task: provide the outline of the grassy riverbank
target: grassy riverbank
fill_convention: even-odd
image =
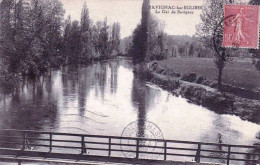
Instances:
[[[185,74],[178,73],[168,67],[163,67],[159,64],[155,63],[148,63],[150,64],[135,65],[134,71],[138,77],[144,80],[152,82],[167,90],[172,92],[173,94],[180,95],[185,98],[186,98],[191,102],[208,108],[209,109],[221,114],[233,114],[238,116],[242,119],[260,123],[259,119],[257,117],[260,113],[260,100],[254,99],[250,99],[246,97],[241,97],[229,92],[221,92],[216,89],[216,82],[208,80],[203,77],[195,75],[195,73]],[[245,93],[252,92],[256,95],[253,97],[257,97],[259,93],[255,93],[252,91],[245,91]],[[234,88],[234,90],[245,90],[238,88]]]
[[[252,63],[252,59],[250,58],[234,58],[233,61],[228,62],[224,69],[223,74],[223,83],[233,86],[235,86],[251,90],[259,90],[260,92],[260,73],[255,67]],[[218,75],[218,71],[215,65],[215,64],[211,58],[168,58],[170,59],[159,61],[158,60],[159,67],[164,68],[172,69],[173,70],[177,73],[184,74],[196,73],[198,76],[202,76],[211,81],[216,81]]]

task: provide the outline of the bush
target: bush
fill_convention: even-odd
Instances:
[[[217,88],[218,87],[218,83],[214,81],[215,82],[212,82],[208,85],[212,88]]]
[[[255,62],[254,63],[257,69],[260,70],[260,60],[255,60]]]
[[[140,79],[148,81],[152,79],[154,77],[150,70],[149,71],[148,65],[143,63],[144,64],[138,64],[134,66],[134,73],[136,73]]]
[[[187,74],[183,75],[182,79],[183,81],[194,82],[197,80],[197,77],[196,73],[189,73],[191,74]]]
[[[202,84],[205,79],[206,81],[206,78],[202,76],[199,76],[195,82],[195,83],[200,84]]]
[[[148,65],[149,69],[153,71],[157,69],[158,67],[158,62],[156,61],[155,61],[148,63]]]

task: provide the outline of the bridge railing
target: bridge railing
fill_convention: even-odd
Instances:
[[[39,131],[17,130],[5,129],[7,130],[0,130],[0,151],[7,148],[12,149],[17,149],[21,151],[31,150],[32,151],[43,151],[51,153],[60,152],[65,153],[77,153],[83,155],[102,155],[97,152],[102,152],[104,157],[123,157],[137,159],[159,159],[163,161],[171,161],[176,159],[176,157],[182,157],[186,160],[188,158],[200,163],[204,158],[206,162],[220,160],[228,165],[230,164],[230,161],[238,161],[246,162],[246,164],[254,164],[259,163],[260,157],[260,146],[236,145],[212,143],[172,140],[156,139],[140,138],[130,137],[108,136],[95,135],[66,133],[46,132]]]

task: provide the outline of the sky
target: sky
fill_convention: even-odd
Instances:
[[[138,23],[140,23],[141,15],[142,0],[86,0],[89,10],[90,18],[95,22],[104,20],[106,16],[110,25],[114,22],[119,22],[121,26],[121,38],[123,38],[131,35]],[[157,18],[165,23],[165,32],[170,35],[193,35],[196,31],[195,26],[200,22],[200,18],[201,10],[193,10],[194,14],[166,14],[164,13],[156,14],[154,9],[150,11],[155,14]],[[63,4],[66,11],[65,16],[71,15],[72,20],[80,20],[81,11],[83,4],[85,0],[60,0]],[[199,6],[203,5],[203,0],[151,0],[151,6],[161,5],[174,6],[186,6],[184,5],[195,6],[193,5]]]

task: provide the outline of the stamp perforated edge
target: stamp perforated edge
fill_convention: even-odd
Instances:
[[[259,36],[259,31],[260,25],[259,27],[260,23],[259,25],[260,19],[260,5],[255,5],[241,4],[237,4],[227,3],[223,5],[224,17],[225,19],[225,6],[227,5],[242,6],[242,5],[247,6],[254,6],[258,7],[258,20],[257,25],[258,23],[257,34],[258,40],[257,44],[257,48],[248,47],[244,47],[238,46],[240,47],[230,46],[225,46],[223,45],[224,39],[224,31],[223,29],[222,47],[227,48],[232,48],[247,49],[251,49],[258,50],[259,48],[259,41],[260,43]]]

